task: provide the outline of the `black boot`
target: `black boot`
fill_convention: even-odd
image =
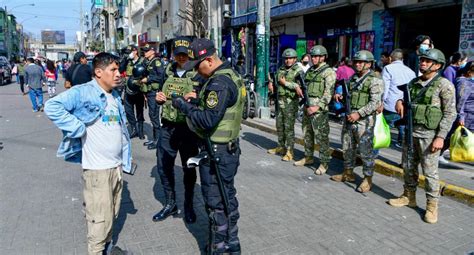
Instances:
[[[175,199],[175,193],[173,192],[167,192],[166,197],[166,205],[162,208],[163,209],[153,216],[153,220],[154,222],[161,221],[172,215],[178,214],[178,210]]]
[[[195,212],[193,208],[193,201],[194,191],[192,190],[190,191],[185,191],[184,213],[184,219],[187,224],[191,224],[196,222],[196,216]]]
[[[131,126],[132,129],[130,135],[130,139],[137,137],[138,137],[137,125]]]
[[[156,149],[158,145],[159,130],[158,128],[154,128],[153,131],[154,141],[153,139],[152,143],[147,146],[147,149],[150,150],[156,150]]]
[[[157,128],[153,128],[153,139],[149,139],[149,141],[143,143],[144,146],[149,146],[153,144],[158,138],[158,133],[156,129]]]
[[[138,136],[140,140],[141,140],[145,139],[143,127],[143,122],[138,122],[137,125]]]

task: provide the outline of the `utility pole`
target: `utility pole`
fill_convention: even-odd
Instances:
[[[81,31],[81,38],[80,51],[84,51],[84,23],[83,6],[83,0],[80,0],[80,15]]]
[[[269,0],[258,0],[257,13],[257,24],[256,28],[257,44],[257,75],[256,80],[258,97],[257,104],[259,111],[259,116],[262,118],[270,118],[270,111],[268,107],[265,107],[267,99],[267,89],[265,84],[266,76],[269,74],[266,72],[268,63],[267,65],[268,60],[267,55],[268,48],[266,46],[266,22],[269,22],[269,19],[265,19],[265,1]]]

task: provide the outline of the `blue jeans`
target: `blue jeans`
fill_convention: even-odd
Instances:
[[[43,93],[42,88],[40,88],[34,89],[30,87],[29,90],[29,96],[32,104],[33,110],[39,110],[43,105]]]
[[[395,127],[395,123],[401,119],[400,115],[399,115],[396,113],[390,111],[384,110],[383,113],[388,125],[391,127],[389,128],[393,128]],[[397,142],[401,144],[403,140],[405,126],[401,125],[398,125],[398,137]]]

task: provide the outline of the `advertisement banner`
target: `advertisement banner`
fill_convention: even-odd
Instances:
[[[49,30],[44,30],[42,31],[41,32],[41,36],[42,44],[65,44],[65,31]]]

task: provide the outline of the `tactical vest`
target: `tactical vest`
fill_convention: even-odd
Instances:
[[[305,81],[307,85],[308,89],[308,95],[309,97],[318,98],[322,97],[324,93],[325,85],[323,82],[323,77],[322,75],[324,71],[330,67],[329,65],[325,64],[325,65],[319,68],[318,70],[314,71],[311,70],[306,73],[305,77]]]
[[[371,71],[366,75],[360,83],[356,81],[357,77],[355,74],[351,79],[349,88],[351,97],[351,103],[350,101],[351,109],[352,110],[357,110],[365,106],[369,103],[370,99],[370,87],[372,84],[374,78],[376,78],[375,74]]]
[[[156,58],[151,59],[153,60],[148,61],[147,65],[146,63],[146,68],[149,74],[155,73],[156,68],[161,66],[162,65],[160,59]],[[158,90],[160,86],[160,84],[153,82],[155,83],[143,84],[141,87],[141,91],[144,93],[146,93],[150,91]]]
[[[193,91],[195,87],[199,86],[199,82],[191,80],[197,74],[194,72],[187,72],[181,77],[175,77],[172,68],[171,64],[166,67],[166,73],[168,77],[165,82],[163,86],[162,92],[166,95],[167,101],[163,104],[162,113],[162,118],[172,122],[179,123],[186,123],[186,118],[184,114],[174,107],[172,105],[172,95],[175,94],[178,96],[183,96],[188,93]]]
[[[227,108],[222,119],[217,125],[210,133],[210,141],[217,143],[227,143],[237,139],[239,135],[242,116],[243,106],[243,96],[245,88],[242,78],[233,70],[229,68],[225,68],[217,71],[212,75],[204,85],[200,92],[199,96],[200,100],[199,108],[204,110],[207,98],[204,98],[207,85],[212,78],[219,75],[225,75],[229,77],[233,82],[237,88],[238,94],[237,100],[233,106]],[[198,129],[194,130],[200,138],[205,138],[205,131]]]
[[[280,67],[280,68],[277,73],[276,79],[277,79],[276,83],[278,87],[278,95],[281,96],[286,96],[292,98],[296,98],[297,94],[296,94],[295,90],[291,90],[284,86],[278,83],[279,77],[284,76],[286,81],[291,82],[296,82],[296,78],[300,71],[301,71],[298,65],[294,64],[293,66],[287,69],[285,66]]]
[[[418,125],[424,125],[427,129],[432,130],[437,129],[440,122],[443,116],[443,112],[439,106],[434,106],[431,104],[433,95],[438,88],[441,84],[441,80],[439,74],[437,77],[433,78],[431,82],[424,87],[418,83],[419,78],[412,80],[409,85],[410,91],[410,95],[412,100],[412,104],[413,124]]]

